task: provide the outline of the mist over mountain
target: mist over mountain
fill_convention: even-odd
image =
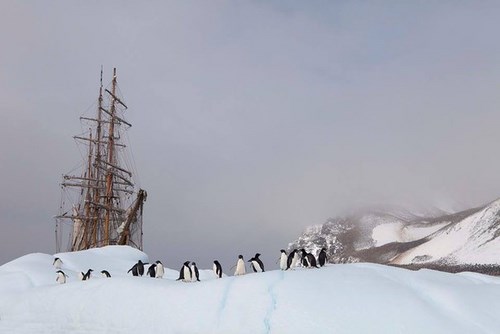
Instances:
[[[369,262],[402,266],[414,269],[425,267],[457,272],[461,268],[476,271],[496,272],[500,263],[500,199],[482,206],[452,213],[437,209],[429,211],[424,215],[396,207],[388,207],[365,210],[343,216],[328,219],[324,224],[307,227],[299,237],[288,245],[288,250],[304,248],[316,255],[325,246],[330,263]]]

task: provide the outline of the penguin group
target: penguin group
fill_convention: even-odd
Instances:
[[[324,266],[327,262],[327,257],[326,248],[322,247],[317,258],[311,253],[307,251],[303,248],[299,250],[294,248],[288,255],[285,249],[280,249],[280,256],[278,260],[280,269],[284,271],[288,270],[292,270],[300,264],[303,268],[319,268]],[[146,276],[153,278],[163,278],[165,271],[163,264],[159,260],[154,263],[150,264],[146,271],[144,266],[149,264],[138,260],[126,273],[130,273],[134,276],[141,277],[146,272]],[[196,263],[191,261],[185,261],[181,267],[177,281],[188,282],[200,282],[200,274]],[[258,273],[265,272],[264,264],[260,258],[261,254],[257,253],[247,261],[254,273]],[[66,283],[68,276],[61,270],[63,263],[61,259],[56,257],[53,262],[53,266],[57,269],[56,274],[56,282],[60,284]],[[236,263],[232,268],[236,268],[234,272],[234,276],[246,275],[246,267],[243,255],[238,255]],[[223,278],[223,273],[222,266],[218,260],[213,260],[213,272],[216,278]],[[90,280],[93,269],[89,269],[85,272],[80,272],[78,276],[81,281]],[[105,269],[100,272],[104,278],[110,278],[111,274]]]
[[[287,255],[285,250],[281,249],[280,266],[280,270],[290,270],[294,269],[299,262],[304,268],[319,268],[324,266],[327,262],[327,257],[326,248],[323,247],[320,251],[318,255],[318,261],[312,253],[307,252],[304,248],[300,249],[300,256],[299,254],[299,250],[295,249],[293,250]]]

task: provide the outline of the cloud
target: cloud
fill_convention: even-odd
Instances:
[[[82,131],[77,121],[81,114],[93,112],[101,64],[108,79],[113,66],[117,67],[121,90],[128,105],[127,118],[133,125],[129,134],[141,185],[150,193],[145,208],[145,249],[155,257],[166,256],[175,263],[191,259],[208,266],[214,255],[230,261],[241,252],[253,253],[279,250],[307,225],[317,223],[346,210],[375,203],[394,203],[406,206],[442,205],[459,208],[481,204],[497,197],[499,160],[496,154],[498,112],[499,45],[495,42],[499,9],[496,3],[467,4],[377,3],[237,3],[171,2],[145,6],[140,3],[85,5],[66,3],[50,7],[37,3],[2,3],[1,36],[4,41],[0,85],[2,170],[2,188],[11,190],[0,195],[0,223],[7,236],[24,229],[51,230],[59,199],[58,179],[81,159],[70,136]],[[5,261],[27,249],[11,246],[1,246]],[[30,251],[52,251],[53,240],[47,239]]]

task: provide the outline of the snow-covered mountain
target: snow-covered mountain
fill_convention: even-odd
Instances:
[[[330,262],[334,263],[345,262],[370,262],[399,265],[443,267],[481,265],[500,265],[500,199],[483,207],[471,209],[452,214],[439,215],[432,217],[422,217],[406,213],[396,213],[392,211],[374,210],[339,218],[329,219],[325,224],[308,227],[297,240],[289,244],[289,249],[304,248],[314,253],[323,247],[327,248]]]
[[[459,221],[451,222],[428,236],[424,238],[425,242],[395,257],[391,262],[395,264],[409,264],[417,262],[441,262],[453,264],[500,264],[500,199]]]
[[[165,278],[133,277],[125,272],[138,260],[149,261],[146,254],[126,246],[110,246],[102,248],[72,253],[49,254],[30,254],[0,266],[0,333],[20,334],[25,333],[233,333],[467,333],[497,333],[500,326],[500,278],[474,273],[451,274],[430,270],[413,271],[377,264],[365,264],[328,265],[320,269],[278,270],[216,279],[211,270],[201,270],[201,282],[186,283],[174,280],[179,276],[177,270],[167,269]],[[52,264],[55,255],[63,260],[62,269],[69,275],[67,284],[55,283],[56,271]],[[77,273],[93,267],[95,275],[88,281],[78,281]],[[112,278],[103,278],[98,272],[103,269],[109,270]]]

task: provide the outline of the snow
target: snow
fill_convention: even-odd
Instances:
[[[32,254],[19,258],[0,267],[0,333],[135,333],[139,332],[172,333],[422,333],[498,333],[500,328],[500,278],[472,273],[452,274],[428,270],[413,271],[375,264],[355,264],[329,265],[320,269],[299,269],[284,272],[279,270],[216,279],[212,270],[200,270],[201,282],[187,283],[176,281],[178,270],[166,269],[166,278],[135,277],[125,274],[138,259],[150,262],[146,254],[126,246],[111,246],[82,252],[57,254],[63,261],[62,270],[69,274],[68,283],[61,285],[55,282],[56,270],[52,265],[53,255]],[[93,278],[88,281],[77,281],[77,272],[94,269]],[[112,278],[102,278],[99,272],[102,268],[110,271]]]
[[[395,242],[403,242],[402,233],[403,225],[400,221],[395,223],[382,224],[375,227],[372,232],[372,238],[376,247],[381,246],[388,243]]]
[[[406,225],[402,222],[396,222],[392,223],[389,223],[377,225],[372,232],[372,238],[376,247],[395,242],[409,242],[421,239],[430,235],[449,224],[451,222],[445,222],[434,224],[421,223],[417,224]]]
[[[434,233],[428,241],[398,256],[398,257],[392,261],[396,264],[407,264],[418,261],[416,259],[424,259],[423,262],[429,262],[443,260],[449,263],[470,264],[500,264],[500,238],[495,237],[496,229],[492,227],[499,223],[500,199],[485,207],[484,209],[474,214],[455,224],[452,224]]]
[[[402,240],[404,242],[409,242],[423,238],[429,236],[450,223],[445,221],[440,223],[434,224],[424,223],[409,225],[404,227],[401,232]]]

